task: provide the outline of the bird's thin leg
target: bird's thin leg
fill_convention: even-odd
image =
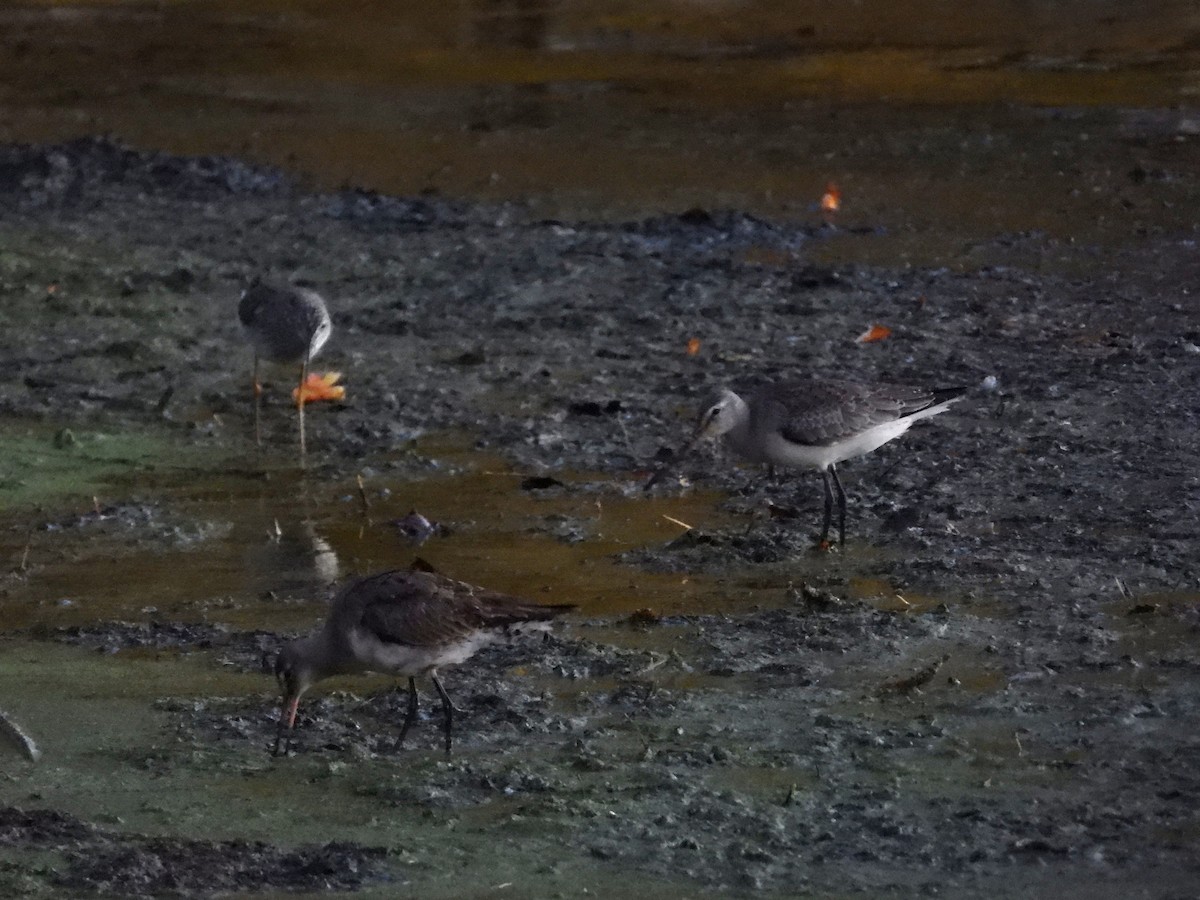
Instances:
[[[825,499],[823,523],[820,539],[820,543],[823,545],[827,543],[829,530],[832,518],[833,497],[832,492],[829,473],[833,466],[822,470],[822,475],[824,487],[824,495]]]
[[[299,423],[301,466],[304,467],[306,460],[305,402],[304,386],[307,379],[307,374],[309,358],[307,351],[301,364],[300,379],[297,395],[297,403]]]
[[[281,744],[283,741],[285,731],[287,731],[283,716],[281,715],[278,723],[277,732],[272,752],[272,756],[278,756],[280,751]],[[286,746],[284,750],[286,756],[287,752]],[[289,735],[289,744],[290,742],[290,733]]]
[[[281,742],[284,746],[284,754],[287,755],[290,751],[296,713],[298,705],[299,697],[292,697],[285,694],[282,703],[275,742],[272,751],[273,756],[279,756]],[[285,732],[287,737],[284,742]]]
[[[437,676],[436,672],[431,672],[430,675],[432,681],[442,700],[445,716],[444,720],[445,742],[445,748],[447,757],[451,754],[453,709],[453,705],[441,682]]]
[[[259,358],[257,350],[254,355],[253,374],[254,418],[254,432],[256,445],[260,447],[262,443],[261,438],[260,415],[262,387],[259,381]]]
[[[844,547],[845,539],[846,499],[846,495],[835,466],[831,464],[829,467],[829,471],[832,475],[838,494],[839,516],[839,545]]]
[[[414,677],[410,676],[408,680],[409,684],[409,696],[406,716],[397,742],[397,748],[401,747],[406,736],[410,728],[417,718],[419,705],[419,699]]]

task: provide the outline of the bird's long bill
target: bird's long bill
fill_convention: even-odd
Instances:
[[[669,463],[662,466],[652,474],[644,486],[643,490],[649,490],[663,478],[666,474],[683,460],[706,435],[706,429],[702,425],[693,434],[685,444],[672,458]]]
[[[295,695],[284,699],[284,713],[286,717],[286,726],[288,730],[294,729],[294,723],[298,708],[299,695]]]
[[[276,738],[272,753],[273,757],[278,755],[285,732],[289,732],[293,729],[298,707],[299,695],[285,695],[283,699],[279,717]]]

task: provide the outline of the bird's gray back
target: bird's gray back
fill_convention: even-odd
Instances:
[[[357,627],[374,635],[384,642],[421,648],[434,648],[460,642],[482,631],[503,629],[513,624],[547,620],[568,608],[529,603],[429,572],[394,570],[360,579],[345,588],[335,601],[333,615],[341,624]]]
[[[238,307],[239,319],[260,356],[274,362],[286,363],[300,361],[306,355],[314,356],[327,337],[331,327],[331,322],[325,303],[317,293],[305,288],[288,286],[282,287],[256,281],[244,292]]]
[[[900,385],[815,380],[806,382],[771,383],[758,390],[751,402],[751,431],[758,434],[779,433],[790,442],[810,446],[827,446],[844,440],[867,429],[914,414],[936,402],[934,394],[924,389]]]

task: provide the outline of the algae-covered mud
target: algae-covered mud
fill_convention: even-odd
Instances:
[[[705,209],[614,223],[541,218],[523,206],[301,190],[280,173],[223,158],[180,158],[93,140],[0,149],[1,553],[0,708],[39,744],[39,762],[3,744],[0,883],[6,896],[191,895],[236,892],[443,897],[647,896],[1191,896],[1200,880],[1200,733],[1197,409],[1200,369],[1195,232],[1157,218],[1156,205],[1196,204],[1199,185],[1186,139],[1153,150],[1170,165],[1131,178],[1127,234],[1103,245],[1034,232],[996,234],[946,267],[845,262],[877,246],[873,227]],[[418,555],[454,577],[580,609],[549,637],[491,648],[444,676],[458,707],[455,756],[441,754],[439,703],[425,684],[422,721],[396,749],[406,699],[386,677],[333,679],[304,697],[292,755],[271,758],[278,699],[264,664],[284,640],[321,620],[330,588],[353,574],[410,564]],[[814,552],[823,501],[818,476],[741,468],[721,452],[699,453],[650,493],[641,485],[688,433],[697,402],[716,386],[814,372],[970,389],[966,401],[842,471],[851,499],[846,547]],[[298,469],[290,371],[266,379],[266,448],[253,448],[249,356],[234,315],[240,287],[257,273],[304,281],[327,296],[335,332],[318,368],[343,372],[346,400],[309,407],[307,471]],[[1105,181],[1116,159],[1132,173],[1139,152],[1102,113],[1053,125],[1047,142],[1086,130],[1095,152],[1077,160],[1081,183]],[[892,329],[885,341],[855,343],[873,322]]]

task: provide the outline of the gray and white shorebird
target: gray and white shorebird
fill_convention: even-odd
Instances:
[[[541,605],[452,579],[435,572],[414,569],[387,571],[353,581],[336,595],[325,624],[313,634],[286,644],[280,652],[273,667],[282,692],[282,704],[273,755],[278,755],[284,734],[293,731],[300,696],[314,683],[330,676],[372,671],[407,676],[409,692],[408,710],[396,746],[400,746],[417,716],[419,703],[415,677],[428,674],[441,699],[444,712],[445,751],[451,751],[453,706],[437,674],[439,669],[466,661],[484,645],[516,633],[548,630],[552,619],[576,607],[570,604]]]
[[[306,453],[305,419],[303,387],[307,378],[309,365],[330,338],[332,322],[324,300],[317,292],[303,287],[268,283],[255,278],[242,293],[238,307],[238,316],[245,333],[254,350],[253,386],[254,390],[255,442],[261,446],[261,385],[259,379],[260,359],[278,364],[299,366],[299,392],[296,403],[298,412],[301,456],[302,463]]]
[[[750,462],[821,470],[824,483],[825,503],[820,545],[827,546],[833,506],[832,485],[836,487],[839,512],[839,544],[845,544],[846,495],[835,467],[840,462],[870,452],[906,432],[913,423],[940,414],[966,393],[962,388],[928,390],[916,387],[814,379],[807,381],[768,383],[754,392],[748,401],[729,389],[722,389],[705,404],[692,437],[675,457],[676,463],[704,439],[722,436],[735,453]],[[667,470],[665,466],[654,474],[644,487],[651,488]]]

